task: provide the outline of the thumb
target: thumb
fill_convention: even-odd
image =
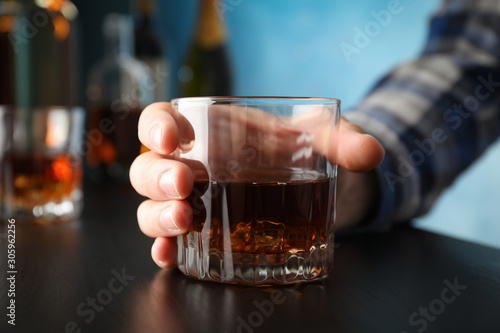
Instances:
[[[340,121],[338,136],[339,141],[338,149],[337,162],[339,166],[349,171],[358,172],[368,171],[379,165],[383,160],[385,153],[384,149],[380,143],[372,136],[366,133],[363,129],[356,125],[347,121],[343,116]]]

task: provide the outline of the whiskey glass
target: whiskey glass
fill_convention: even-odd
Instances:
[[[52,107],[28,108],[19,108],[0,106],[0,212],[4,217],[41,224],[48,224],[68,222],[76,218],[81,214],[83,203],[82,181],[83,175],[83,156],[86,151],[83,140],[84,134],[85,113],[82,108]]]
[[[174,116],[179,126],[180,143],[171,157],[183,162],[192,169],[195,181],[193,190],[188,200],[193,213],[193,222],[188,233],[178,237],[178,267],[185,275],[201,280],[261,286],[315,281],[325,278],[332,267],[334,243],[335,203],[337,176],[336,156],[340,100],[324,98],[256,97],[193,97],[173,100]]]

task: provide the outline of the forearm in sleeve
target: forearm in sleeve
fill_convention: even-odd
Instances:
[[[500,133],[500,1],[447,1],[432,20],[430,34],[424,51],[417,60],[401,65],[382,79],[356,109],[346,113],[347,120],[359,125],[379,140],[386,149],[386,157],[377,170],[382,191],[381,204],[376,218],[371,225],[371,229],[384,229],[399,221],[406,221],[427,212],[438,196],[459,174],[481,155],[490,144],[496,140]]]

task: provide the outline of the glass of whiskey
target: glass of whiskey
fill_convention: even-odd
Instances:
[[[178,267],[185,275],[202,280],[261,286],[315,281],[325,278],[332,267],[333,260],[335,215],[337,132],[340,110],[340,101],[336,99],[316,98],[254,97],[194,97],[173,100],[174,116],[179,126],[181,141],[171,157],[183,162],[192,169],[195,180],[193,191],[187,200],[193,212],[193,223],[188,233],[178,237]]]
[[[81,214],[83,196],[82,189],[84,144],[83,139],[85,119],[85,114],[82,108],[53,107],[33,108],[19,108],[0,106],[0,189],[1,215],[23,221],[41,224],[48,224],[68,222],[76,218]]]

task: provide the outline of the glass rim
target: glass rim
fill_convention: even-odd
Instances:
[[[302,97],[280,96],[204,96],[202,97],[183,97],[172,99],[171,102],[174,106],[178,106],[181,101],[190,102],[206,103],[213,102],[236,102],[240,101],[249,104],[279,104],[277,103],[272,103],[272,101],[278,101],[283,102],[290,101],[290,104],[309,104],[311,105],[316,104],[339,105],[341,104],[341,100],[336,98],[318,97]],[[267,101],[270,103],[263,103]]]

